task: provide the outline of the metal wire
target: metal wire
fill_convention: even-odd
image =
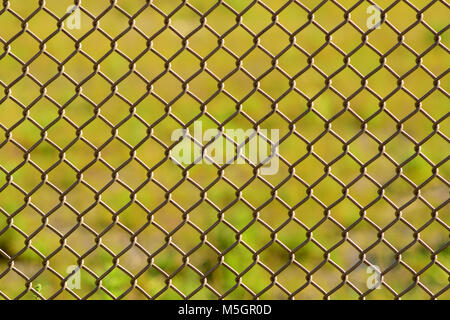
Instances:
[[[53,299],[64,297],[83,299],[101,297],[120,299],[138,296],[149,299],[165,298],[168,291],[185,300],[205,291],[216,299],[232,298],[239,291],[245,299],[273,298],[296,299],[304,296],[329,299],[344,291],[340,298],[370,298],[378,290],[357,285],[353,277],[361,267],[384,263],[370,259],[374,250],[391,259],[380,268],[380,285],[387,298],[401,299],[418,290],[425,298],[449,298],[448,154],[445,149],[423,149],[434,138],[447,148],[448,108],[426,100],[439,93],[447,104],[449,95],[445,88],[448,65],[439,73],[428,65],[427,57],[435,50],[440,50],[441,65],[448,63],[448,24],[437,30],[433,15],[426,14],[436,8],[448,14],[449,4],[445,1],[429,1],[422,7],[412,1],[391,1],[382,7],[380,26],[394,37],[393,45],[381,48],[370,41],[377,28],[366,29],[352,19],[358,10],[365,10],[373,1],[244,1],[237,4],[232,1],[141,1],[133,14],[127,11],[125,1],[112,0],[96,13],[80,1],[73,1],[73,9],[61,14],[50,1],[35,1],[36,7],[24,14],[16,9],[17,1],[4,1],[0,13],[1,26],[20,24],[18,31],[0,37],[1,88],[4,93],[0,100],[2,139],[0,145],[0,193],[9,198],[0,202],[0,295],[4,299],[25,298]],[[208,121],[237,149],[238,143],[225,135],[225,128],[239,118],[260,133],[261,127],[284,128],[278,141],[265,140],[279,147],[278,157],[284,170],[276,181],[260,173],[261,165],[245,161],[250,174],[242,184],[226,173],[234,165],[213,163],[214,171],[204,171],[202,178],[209,179],[207,183],[200,182],[195,174],[196,162],[171,167],[171,151],[181,142],[164,139],[159,128],[170,120],[173,128],[191,128],[196,121]],[[274,29],[286,36],[287,44],[281,51],[270,50],[262,39]],[[245,64],[254,52],[262,53],[269,62],[267,68],[257,76]],[[350,29],[358,34],[359,43],[343,49],[332,38],[339,32]],[[264,88],[264,82],[276,71],[288,84],[278,96]],[[376,56],[377,65],[367,71],[358,70],[352,60],[363,51]],[[256,32],[246,21],[247,14],[258,9],[269,17],[269,23]],[[126,64],[125,71],[114,79],[105,72],[108,58],[115,55]],[[45,57],[58,71],[43,81],[32,69]],[[114,11],[128,22],[114,37],[104,20]],[[430,172],[420,183],[405,171],[418,158]],[[423,29],[433,40],[420,49],[406,40],[408,34]],[[161,19],[162,27],[149,32],[136,22],[150,12]],[[217,116],[211,107],[218,96],[224,96],[234,107],[224,117]],[[404,72],[397,71],[403,61],[389,59],[398,49],[414,56],[415,63]],[[78,270],[93,284],[82,293],[67,285]],[[240,270],[226,259],[240,247],[252,262]],[[52,181],[52,174],[63,166],[75,178],[63,188]],[[139,198],[150,184],[162,194],[162,200],[150,206]],[[173,21],[181,11],[191,15],[197,24],[187,33]],[[419,116],[424,125],[433,129],[419,138],[408,130],[409,121]],[[47,48],[60,35],[71,43],[65,56],[53,53]],[[244,106],[256,96],[271,106],[254,117]],[[285,26],[280,16],[295,9],[305,14],[295,28]],[[112,121],[103,111],[118,101],[128,108],[118,121]],[[83,15],[83,28],[77,36],[66,26],[75,9]],[[357,212],[347,224],[335,217],[334,212],[345,202]],[[408,86],[408,77],[420,70],[423,83],[430,81],[433,86],[423,91]],[[320,35],[315,50],[306,49],[300,42],[311,27]],[[356,175],[340,175],[332,171],[344,157],[356,167]],[[401,29],[394,13],[399,5],[413,15],[413,22]],[[19,130],[25,124],[38,131],[39,139],[28,144],[22,142]],[[212,193],[220,183],[232,193],[225,205],[217,204]],[[406,199],[399,204],[389,192],[398,181],[408,188]],[[338,22],[331,27],[317,16],[331,4]],[[362,93],[374,100],[368,112],[354,108],[353,103]],[[358,122],[358,130],[349,135],[340,132],[344,115]],[[321,99],[333,95],[340,104],[334,113],[323,112]],[[137,128],[145,127],[145,134],[129,139],[120,131],[130,122]],[[251,84],[247,93],[238,98],[227,85],[241,86],[237,74]],[[247,192],[255,182],[270,195],[259,203]],[[388,149],[397,138],[404,142],[394,144],[394,151],[413,145],[413,153],[400,160]],[[28,50],[37,43],[38,51],[24,58],[15,46],[25,35]],[[187,52],[194,59],[193,72],[187,75],[177,59]],[[81,110],[72,114],[68,109],[79,99],[93,110],[80,121]],[[406,256],[417,246],[428,259],[417,267]],[[307,63],[293,62],[296,72],[287,71],[282,63],[294,51]],[[323,172],[312,180],[300,169],[310,160]],[[326,59],[338,66],[328,70],[318,61],[322,53],[332,48],[337,56]],[[312,94],[304,78],[312,72],[320,78],[321,88]],[[107,279],[118,272],[126,279],[127,286],[110,289]],[[78,267],[67,274],[58,257],[65,251]],[[219,269],[231,276],[231,286],[219,288],[220,280],[210,280]],[[41,102],[55,108],[55,117],[43,124],[46,111],[34,113]],[[228,68],[221,71],[209,67],[218,52],[227,54],[229,60],[219,63]],[[362,224],[377,236],[363,241],[352,235]],[[196,80],[205,77],[204,87],[213,84],[210,94],[202,95],[192,89]],[[401,93],[405,107],[401,116],[391,110],[390,102]],[[102,210],[110,214],[102,229],[88,221]],[[242,45],[239,51],[226,43],[237,29],[247,34],[238,40]],[[102,37],[110,46],[104,55],[89,38],[94,34]],[[44,37],[34,22],[43,13],[51,24]],[[58,284],[41,292],[35,286],[45,274]],[[188,97],[197,111],[186,107],[187,116],[178,114],[175,105]],[[110,263],[94,269],[91,259],[100,249]],[[289,245],[281,236],[290,227],[303,239]],[[182,45],[178,48],[155,46],[157,40],[173,37]],[[290,199],[282,192],[293,182],[305,191]],[[62,80],[72,93],[62,96],[54,93],[51,86]],[[243,217],[248,210],[251,218],[243,224],[228,218],[236,207]],[[375,189],[376,196],[365,202],[360,199],[367,191],[358,184],[363,181]],[[412,223],[406,211],[420,205],[421,224]],[[176,191],[190,185],[192,202],[187,206]],[[324,192],[340,194],[331,202],[318,189],[327,181],[335,186]],[[320,234],[337,227],[338,239],[330,245]],[[76,72],[68,66],[75,57],[83,57],[90,67],[79,67]],[[127,200],[119,205],[107,193],[118,187]],[[164,284],[156,290],[142,281],[149,273]],[[370,173],[370,167],[382,160],[385,180]],[[203,38],[205,51],[195,50],[194,37],[203,31],[209,34]],[[142,180],[129,182],[121,176],[130,166]],[[124,217],[131,207],[131,219],[145,219],[137,228],[130,228]],[[280,223],[271,223],[263,211],[273,205]],[[317,151],[324,137],[333,138],[327,155]],[[234,23],[228,26],[213,15],[219,11],[231,16]],[[363,150],[378,150],[363,156],[351,148],[364,138]],[[92,88],[101,98],[93,98],[89,90],[95,78],[107,85]],[[381,130],[375,134],[370,126],[379,117],[383,117]],[[40,94],[30,99],[25,92],[36,84]],[[145,90],[134,99],[131,89],[143,83]],[[106,171],[106,178],[99,173],[92,181],[86,177],[91,170]],[[293,94],[298,98],[288,109],[280,107]],[[312,115],[317,134],[310,135],[307,123]],[[396,286],[390,275],[406,279],[406,286]],[[382,73],[382,87],[371,86],[371,80]],[[52,165],[42,167],[33,155],[45,157]],[[205,265],[208,255],[193,258],[206,249],[215,262]],[[210,224],[199,223],[194,216],[213,217]],[[168,76],[180,87],[159,85]],[[395,246],[389,238],[390,233],[406,242]],[[131,35],[137,37],[124,48],[120,41]],[[143,46],[134,56],[127,52],[140,42]],[[100,144],[91,142],[96,135],[108,135]],[[159,71],[145,58],[149,56],[163,67]],[[9,111],[7,104],[19,108],[19,118]],[[246,235],[259,226],[258,237],[250,239]],[[62,209],[69,213],[63,224],[58,217]],[[428,241],[427,229],[442,241]],[[31,267],[27,255],[40,262],[39,267]],[[151,147],[151,160],[142,151],[148,143]],[[121,245],[113,248],[108,244],[109,235]],[[269,277],[265,283],[255,272],[256,268]],[[215,241],[214,232],[222,233],[222,246]],[[33,212],[35,218],[20,222],[27,212]],[[345,257],[344,247],[353,252],[354,260]],[[293,159],[292,148],[306,151]],[[193,141],[203,149],[213,142]],[[38,182],[27,176],[31,171],[39,174]],[[169,217],[170,223],[160,223],[161,213]],[[77,161],[86,154],[93,155],[88,162]],[[179,174],[173,183],[167,182],[175,170]],[[139,108],[153,101],[150,112]],[[108,151],[121,159],[111,163]],[[169,251],[169,262],[157,259]],[[92,200],[83,209],[79,204],[87,198]],[[282,150],[294,138],[290,152]],[[305,107],[294,115],[292,111],[301,104]],[[348,71],[353,75],[343,79],[339,75]],[[429,194],[427,186],[441,186]],[[129,89],[121,91],[127,80],[131,81]],[[93,126],[94,133],[91,137],[85,132]],[[320,216],[312,224],[309,216]],[[21,70],[17,75],[12,72],[14,66]],[[46,248],[53,241],[57,241],[56,247]],[[271,36],[270,42],[283,42]],[[50,233],[54,239],[39,236]],[[18,87],[25,79],[29,85]],[[266,125],[276,118],[276,125]]]

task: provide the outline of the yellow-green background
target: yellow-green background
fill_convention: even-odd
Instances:
[[[45,0],[45,9],[38,10],[38,1],[13,0],[0,12],[0,100],[0,186],[7,184],[6,173],[14,170],[13,182],[27,194],[42,182],[41,172],[28,162],[23,164],[25,150],[31,150],[29,160],[45,171],[59,160],[59,153],[52,143],[63,149],[78,137],[74,126],[82,127],[82,137],[65,152],[65,159],[80,170],[96,159],[93,147],[100,148],[111,136],[111,129],[129,115],[130,106],[119,95],[133,104],[146,94],[146,83],[133,73],[117,84],[117,95],[111,96],[100,108],[100,116],[94,120],[94,107],[86,99],[98,104],[111,94],[111,84],[98,74],[82,85],[82,94],[64,108],[64,117],[46,130],[46,140],[38,144],[43,129],[59,117],[57,104],[63,105],[75,95],[75,85],[62,75],[47,84],[58,72],[58,65],[44,53],[63,61],[76,50],[72,39],[60,30],[40,48],[35,37],[44,40],[58,30],[57,21],[46,10],[61,18],[72,1],[66,0]],[[60,203],[60,195],[46,183],[34,191],[26,207],[23,194],[10,183],[0,194],[0,249],[12,257],[23,249],[25,239],[42,226],[43,216]],[[165,114],[165,103],[151,94],[136,105],[135,115],[118,127],[117,137],[101,149],[101,158],[113,168],[117,168],[130,158],[130,150],[124,143],[137,148],[136,155],[149,169],[164,158],[164,148],[152,139],[140,144],[147,135],[147,128]],[[14,267],[30,279],[42,268],[42,259],[36,252],[47,257],[60,247],[60,237],[53,228],[66,235],[77,223],[77,216],[67,205],[81,213],[95,202],[94,193],[81,183],[66,195],[65,204],[48,216],[46,224],[31,240],[31,246],[14,258]],[[134,202],[118,215],[118,222],[101,237],[101,243],[116,255],[130,245],[130,235],[124,228],[136,233],[147,221],[147,214],[165,201],[165,193],[154,181],[147,183],[135,197],[148,212]],[[421,153],[439,167],[440,179],[433,177],[419,193],[431,206],[438,207],[448,200],[449,165],[443,161],[448,155],[448,122],[442,121],[436,134],[421,145]],[[81,41],[81,50],[95,61],[101,61],[99,70],[114,83],[129,71],[129,62],[111,48],[111,42],[98,29]],[[130,203],[130,192],[116,180],[101,194],[102,202],[83,216],[83,222],[99,234],[113,223],[113,213]],[[271,59],[262,48],[275,56],[290,44],[289,36],[277,25],[259,37],[259,46],[241,61],[243,67],[256,78],[271,68]],[[400,257],[412,270],[398,264],[383,280],[399,294],[414,282],[411,270],[420,271],[431,262],[430,252],[416,242]],[[207,25],[221,35],[236,24],[236,17],[225,5],[241,13],[252,1],[227,0],[207,16]],[[111,298],[102,288],[117,298],[130,287],[130,277],[114,267],[91,298]],[[381,112],[367,123],[367,131],[383,142],[397,131],[397,122],[386,112]],[[206,60],[206,67],[221,80],[235,69],[237,60],[222,48]],[[433,132],[433,122],[419,112],[403,123],[402,131],[418,142]],[[164,17],[152,7],[148,7],[134,20],[135,26],[150,37],[165,27]],[[418,198],[402,211],[402,218],[418,230],[432,218],[432,210]],[[165,70],[164,60],[150,50],[134,64],[137,71],[150,82]],[[434,34],[419,24],[404,35],[403,42],[420,54],[435,43]],[[386,64],[400,76],[417,65],[416,56],[400,45],[386,58]],[[201,25],[199,16],[186,5],[171,17],[171,25],[184,37]],[[241,25],[224,38],[224,46],[240,57],[254,45],[252,36]],[[419,68],[404,79],[403,86],[419,99],[434,87],[433,78]],[[219,45],[217,37],[203,27],[189,38],[188,47],[204,58]],[[182,48],[182,40],[168,28],[152,40],[152,48],[167,59]],[[94,64],[79,52],[64,64],[64,73],[79,83],[94,71]],[[289,79],[275,69],[260,81],[259,88],[275,100],[290,88]],[[314,20],[329,32],[344,20],[344,12],[330,0],[314,14]],[[272,22],[272,15],[260,4],[256,4],[242,16],[242,24],[256,34]],[[133,59],[146,49],[146,40],[133,29],[114,42],[121,53]],[[75,170],[65,163],[61,163],[46,175],[48,182],[63,192],[78,181]],[[309,229],[323,219],[325,210],[318,202],[311,198],[295,210],[295,217]],[[224,81],[224,89],[239,101],[253,89],[253,81],[240,69]],[[99,27],[113,39],[128,27],[128,18],[114,7],[99,20]],[[349,106],[361,119],[367,119],[379,110],[379,101],[365,89],[350,101]],[[449,229],[434,221],[420,232],[420,238],[434,251],[448,244]],[[200,103],[186,93],[170,107],[171,114],[186,123],[201,113]],[[419,155],[402,167],[402,174],[418,186],[432,175],[432,167]],[[331,123],[331,129],[347,142],[361,130],[361,121],[347,111]],[[308,65],[307,56],[294,47],[277,59],[278,67],[291,77]],[[222,122],[236,111],[236,102],[221,92],[205,106],[209,115]],[[330,217],[346,228],[359,219],[361,211],[347,198],[329,210]],[[399,121],[415,110],[415,101],[402,90],[386,101],[386,109]],[[218,82],[204,71],[189,83],[188,91],[204,102],[217,91]],[[422,101],[422,109],[437,122],[449,112],[447,95],[437,90]],[[242,110],[256,122],[271,111],[271,101],[258,91],[242,103]],[[414,232],[399,220],[384,233],[383,238],[399,251],[414,240]],[[313,102],[313,109],[328,119],[344,108],[342,99],[328,89]],[[398,164],[415,154],[414,143],[401,134],[386,144],[385,151]],[[276,242],[259,254],[259,261],[275,272],[290,260],[288,251]],[[154,83],[152,92],[168,103],[182,92],[182,83],[169,73]],[[378,155],[378,144],[365,133],[350,143],[349,151],[363,163]],[[342,187],[329,176],[313,188],[313,194],[327,207],[342,197]],[[387,13],[387,20],[401,32],[416,21],[416,12],[403,1]],[[314,57],[314,64],[329,76],[343,65],[343,56],[329,45]],[[379,65],[379,56],[366,45],[350,57],[350,64],[365,76]],[[342,230],[329,219],[313,231],[313,238],[328,250],[342,239]],[[185,81],[200,69],[200,60],[185,49],[169,65]],[[398,43],[398,36],[386,23],[368,36],[368,42],[383,54]],[[325,42],[325,34],[312,24],[295,36],[295,43],[311,54]],[[291,121],[307,110],[307,101],[294,91],[277,103],[277,109]],[[223,213],[223,218],[240,231],[252,221],[254,213],[242,200]],[[242,233],[242,240],[256,251],[271,241],[270,231],[258,220]],[[98,161],[83,172],[83,181],[99,191],[111,180],[111,169]],[[380,200],[366,210],[366,217],[382,228],[396,219],[395,210],[386,200]],[[332,42],[348,53],[361,43],[361,35],[348,22],[332,35]],[[293,3],[278,15],[278,23],[292,33],[307,21],[307,12]],[[259,219],[275,229],[289,218],[288,211],[279,201],[275,200],[258,212]],[[423,21],[438,33],[447,26],[449,10],[442,2],[436,2],[423,13]],[[296,131],[310,141],[323,132],[325,123],[311,109],[296,125]],[[368,78],[367,86],[383,98],[396,88],[397,80],[385,68]],[[413,188],[401,177],[384,189],[384,193],[398,208],[414,197]],[[342,153],[342,144],[330,132],[314,144],[314,152],[328,163]],[[147,170],[134,159],[119,171],[119,179],[133,190],[147,179]],[[364,176],[347,193],[363,207],[378,197],[378,187]],[[331,166],[331,173],[346,185],[359,175],[360,167],[348,154]],[[420,62],[438,77],[448,69],[449,56],[441,46],[435,46]],[[296,174],[310,185],[324,174],[324,166],[312,154],[295,167]],[[218,211],[204,201],[189,213],[189,220],[204,231],[217,221]],[[341,273],[328,261],[311,278],[327,293],[341,283]],[[420,282],[435,294],[448,285],[449,274],[435,264],[420,276]],[[96,246],[95,236],[81,225],[64,242],[80,255]],[[348,232],[348,237],[364,250],[377,240],[377,230],[366,221],[362,221]],[[237,240],[235,232],[222,222],[207,234],[207,241],[223,252]],[[112,256],[99,246],[82,263],[99,277],[114,265]],[[307,196],[305,185],[292,178],[278,189],[277,196],[292,207]],[[243,190],[242,197],[255,208],[271,198],[271,189],[257,178]],[[296,79],[295,87],[311,98],[324,87],[324,79],[312,68]],[[156,212],[153,220],[169,232],[183,221],[182,212],[170,202]],[[385,157],[380,157],[367,167],[367,174],[383,185],[396,175],[396,167]],[[236,198],[234,189],[222,179],[207,192],[207,198],[221,210]],[[170,199],[186,210],[201,199],[200,191],[186,180],[171,195]],[[347,67],[332,79],[332,86],[347,97],[361,86],[361,79]],[[242,278],[242,283],[257,294],[271,283],[270,273],[256,264]],[[10,299],[26,291],[25,280],[11,269],[0,278],[0,291]],[[306,230],[292,220],[276,236],[291,251],[307,238]],[[199,275],[187,266],[173,276],[172,284],[187,296],[201,284]],[[182,177],[182,171],[169,160],[153,171],[153,178],[170,190]],[[236,284],[235,275],[222,265],[207,277],[209,285],[222,295]],[[186,224],[172,236],[171,242],[187,253],[201,242],[200,233]],[[240,244],[224,255],[224,262],[239,273],[253,263],[251,252]],[[183,264],[182,256],[169,245],[155,257],[154,263],[167,274],[172,274]],[[153,267],[140,276],[136,284],[152,296],[165,287],[165,275]],[[205,244],[189,256],[189,263],[205,273],[217,264],[218,255]],[[151,254],[165,244],[165,235],[151,224],[137,236],[137,242]],[[292,264],[277,276],[277,282],[292,293],[305,283],[305,272]],[[307,144],[292,134],[280,147],[280,154],[291,164],[307,153]],[[358,252],[347,241],[331,252],[330,258],[346,271],[358,261]],[[120,257],[119,264],[136,275],[147,265],[147,256],[135,246]],[[296,253],[295,259],[309,270],[323,262],[323,251],[310,242]],[[384,270],[395,262],[395,254],[386,244],[380,243],[367,254],[367,259]],[[33,287],[41,284],[41,296],[48,298],[59,289],[61,280],[46,268],[32,283]],[[77,264],[76,256],[64,247],[48,261],[48,266],[65,277],[68,266]],[[202,163],[189,170],[189,177],[204,188],[217,178],[217,168]],[[153,128],[152,134],[169,146],[171,133],[181,126],[169,115]],[[224,176],[240,187],[253,176],[251,166],[235,165],[224,170]],[[275,113],[259,126],[263,129],[279,129],[281,137],[289,132],[289,122]],[[365,32],[368,2],[362,2],[351,14],[351,20]],[[83,269],[81,290],[73,290],[80,298],[97,288],[95,278]],[[362,264],[348,278],[362,291],[366,291],[367,268]],[[110,6],[110,1],[82,1],[82,7],[95,17]],[[92,29],[92,19],[83,12],[81,30],[63,29],[78,40]],[[145,1],[112,1],[131,16],[145,5]],[[182,2],[173,0],[157,0],[150,3],[167,15]],[[295,299],[320,299],[324,294],[311,285],[296,295]],[[275,186],[289,175],[287,166],[281,162],[279,173],[263,178]],[[253,125],[240,113],[224,127],[250,129]],[[359,296],[345,284],[330,298],[353,299]],[[430,297],[418,285],[401,298],[419,299]],[[274,285],[261,298],[283,299],[288,295]],[[199,12],[206,12],[216,1],[188,0]],[[368,295],[372,299],[388,299],[394,296],[384,286]],[[239,287],[226,296],[231,299],[253,298],[244,288]],[[448,268],[450,256],[448,248],[439,253],[437,261]],[[218,297],[205,287],[193,297],[212,299]],[[286,1],[264,0],[264,4],[273,10],[279,9]],[[445,223],[450,222],[448,208],[442,207],[437,216]],[[182,297],[170,288],[158,298],[177,299]],[[206,114],[199,118],[205,129],[216,126]],[[22,75],[25,70],[27,75],[11,86],[7,100],[3,89]],[[124,298],[145,298],[136,287]],[[36,81],[46,85],[45,97],[35,101],[41,94]],[[0,258],[0,274],[8,269],[8,260]],[[442,77],[439,86],[449,91],[448,77]],[[357,1],[337,1],[345,8],[351,8]],[[430,1],[410,1],[420,10]],[[442,45],[449,45],[447,31],[439,38]],[[13,226],[6,229],[8,215],[14,215]],[[312,9],[318,1],[299,1]],[[378,1],[380,7],[387,8],[393,1]],[[22,23],[10,10],[23,18],[34,17]],[[57,298],[73,298],[63,291]],[[10,140],[5,142],[5,129],[10,131]],[[29,291],[22,298],[35,299]],[[8,46],[3,45],[18,34]],[[440,298],[450,298],[446,291]],[[26,70],[17,59],[27,64]]]

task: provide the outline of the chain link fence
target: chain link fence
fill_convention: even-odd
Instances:
[[[449,299],[449,250],[448,77],[449,5],[446,1],[264,0],[153,0],[127,1],[3,0],[0,12],[0,295],[1,299]]]

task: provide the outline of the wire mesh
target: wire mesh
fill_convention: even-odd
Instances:
[[[4,299],[272,299],[449,299],[449,293],[448,128],[448,3],[444,1],[298,1],[294,0],[72,1],[55,0],[23,1],[3,0],[0,12],[0,129],[0,297]],[[171,136],[177,128],[192,133],[187,144],[204,151],[219,139],[234,150],[231,162],[221,163],[209,157],[208,163],[175,161],[172,152],[184,142]],[[250,144],[252,136],[240,142],[226,134],[228,129],[254,130],[261,146],[268,147],[280,163],[275,174],[261,174],[265,161],[251,161],[248,153],[238,151]],[[197,124],[218,132],[205,140],[194,133]],[[260,132],[275,129],[280,133],[278,139]]]

